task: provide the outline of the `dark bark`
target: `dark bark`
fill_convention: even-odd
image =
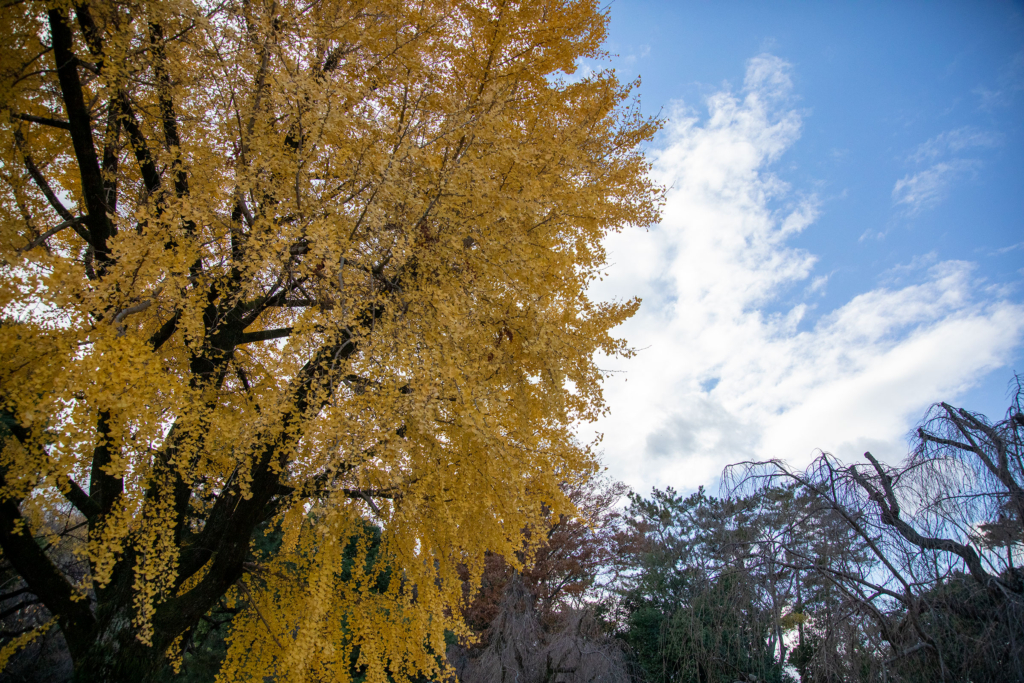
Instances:
[[[243,344],[289,337],[292,331],[291,327],[284,328],[244,333],[240,338],[239,344]]]
[[[93,683],[100,680],[106,683],[144,683],[153,679],[160,671],[164,662],[163,652],[140,643],[135,637],[135,630],[131,627],[130,614],[125,612],[109,622],[104,630],[98,633],[85,652],[77,656],[73,656],[74,664],[73,683]]]

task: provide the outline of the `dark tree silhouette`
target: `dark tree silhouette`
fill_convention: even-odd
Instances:
[[[861,635],[860,647],[875,654],[864,657],[860,667],[865,679],[968,681],[1024,681],[1024,572],[1019,566],[1024,537],[1024,389],[1016,378],[1011,406],[1003,420],[994,422],[977,413],[942,402],[933,406],[915,433],[912,453],[898,466],[887,465],[865,452],[866,464],[845,464],[825,452],[804,471],[796,471],[782,462],[741,463],[726,472],[736,491],[761,489],[793,481],[812,499],[818,517],[827,514],[840,521],[863,553],[837,552],[808,554],[794,547],[786,563],[841,594],[840,610],[817,623],[820,632],[835,627],[856,628]],[[853,654],[840,648],[823,646],[801,652],[801,661],[813,680],[837,680]]]

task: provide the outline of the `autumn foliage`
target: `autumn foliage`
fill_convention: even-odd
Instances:
[[[80,680],[146,680],[162,661],[177,663],[199,621],[217,604],[236,608],[221,680],[349,680],[354,670],[374,681],[438,673],[445,629],[460,633],[461,565],[478,581],[487,550],[513,558],[523,532],[550,514],[573,514],[562,486],[590,477],[594,454],[572,438],[572,426],[604,410],[594,352],[629,353],[608,331],[634,312],[638,302],[594,303],[585,289],[605,264],[601,238],[611,230],[654,221],[658,203],[638,147],[657,127],[628,107],[628,89],[606,70],[581,77],[576,62],[599,56],[607,20],[593,1],[490,2],[357,0],[221,2],[85,0],[78,3],[6,2],[0,18],[0,411],[0,546],[5,566],[60,629]],[[83,535],[70,554],[56,555],[55,535],[78,524]],[[268,532],[280,535],[272,553],[256,543]],[[381,528],[380,542],[365,538],[366,519]],[[7,645],[16,647],[39,632],[27,631]]]

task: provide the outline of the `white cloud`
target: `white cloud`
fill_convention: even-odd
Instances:
[[[783,457],[799,465],[808,461],[817,447],[851,457],[868,448],[889,459],[904,454],[906,432],[931,401],[953,398],[983,374],[1002,365],[1024,337],[1024,308],[1002,299],[992,299],[969,262],[939,261],[927,254],[887,277],[888,285],[865,292],[810,324],[803,322],[829,275],[815,272],[816,257],[787,243],[793,236],[812,226],[821,210],[814,196],[800,197],[771,172],[771,165],[800,137],[801,117],[786,106],[792,89],[787,63],[765,54],[750,61],[743,92],[720,91],[708,98],[705,119],[679,105],[672,113],[663,144],[653,155],[655,177],[669,188],[662,224],[646,232],[627,232],[608,238],[612,274],[591,293],[599,299],[642,295],[642,310],[619,331],[642,353],[628,361],[603,360],[602,366],[627,372],[609,376],[605,390],[612,414],[597,426],[606,435],[602,445],[611,473],[643,492],[653,484],[685,489],[713,482],[725,464],[748,458]],[[802,292],[808,301],[771,314],[766,309]]]

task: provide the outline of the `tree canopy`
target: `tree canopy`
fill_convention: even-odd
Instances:
[[[600,240],[608,231],[654,221],[659,205],[638,146],[658,128],[629,105],[629,89],[609,71],[578,75],[578,59],[600,57],[606,19],[594,1],[291,0],[6,2],[0,15],[0,316],[0,475],[0,546],[5,564],[60,628],[80,679],[145,680],[156,661],[177,660],[203,616],[218,604],[238,605],[221,680],[348,680],[354,667],[372,681],[436,672],[446,627],[459,632],[460,565],[479,578],[486,549],[514,558],[523,532],[550,511],[569,512],[561,484],[586,479],[596,466],[591,450],[572,439],[571,426],[604,410],[594,353],[629,354],[608,331],[634,312],[639,302],[594,303],[585,290],[606,263]],[[270,526],[281,533],[280,548],[265,553],[255,541]],[[380,528],[380,540],[353,543],[368,521]],[[60,539],[77,528],[80,541],[62,555]]]

